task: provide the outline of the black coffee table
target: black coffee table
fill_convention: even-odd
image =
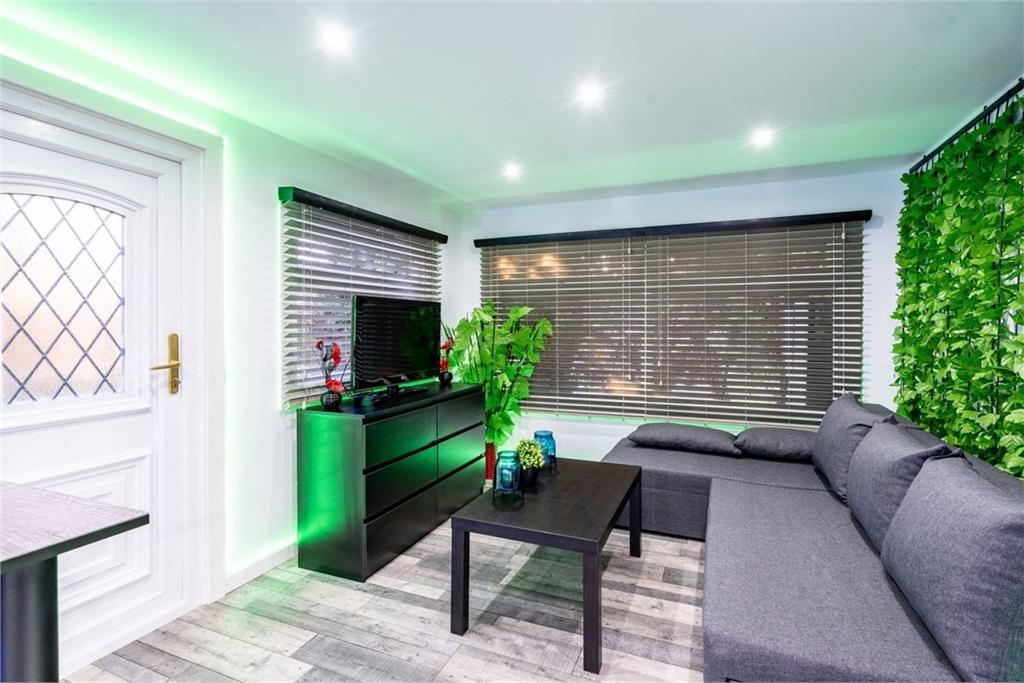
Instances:
[[[496,509],[489,490],[472,501],[451,517],[452,551],[451,633],[463,635],[468,627],[469,599],[469,533],[477,533],[577,552],[582,555],[584,631],[584,670],[598,674],[601,667],[602,636],[601,609],[601,550],[626,503],[630,503],[630,556],[641,556],[641,468],[636,466],[559,458],[557,475],[541,475],[536,493],[527,493],[523,505],[517,509]]]

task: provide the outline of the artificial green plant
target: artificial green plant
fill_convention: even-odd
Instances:
[[[533,311],[528,307],[512,307],[500,322],[494,302],[487,302],[459,321],[450,335],[453,339],[450,358],[452,371],[460,381],[483,385],[485,396],[485,439],[487,443],[501,444],[512,435],[515,416],[521,415],[521,402],[529,396],[529,382],[544,346],[545,339],[552,334],[552,327],[549,321],[543,318],[531,324],[524,319]]]
[[[907,417],[946,440],[1016,476],[1024,476],[1024,252],[1024,125],[1021,121],[1021,98],[996,119],[960,137],[924,172],[904,175],[905,201],[899,220],[900,247],[897,256],[899,298],[894,317],[898,323],[894,348],[898,408]]]
[[[539,442],[534,439],[523,439],[518,442],[515,450],[516,454],[519,458],[521,465],[524,469],[538,469],[544,466],[544,456]]]

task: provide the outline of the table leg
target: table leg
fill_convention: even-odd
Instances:
[[[641,482],[639,477],[638,477],[630,494],[630,528],[629,533],[630,555],[634,557],[640,557],[642,548],[642,513],[641,490]]]
[[[4,571],[0,579],[0,681],[55,681],[59,679],[58,609],[57,600],[57,558],[53,557],[37,563]]]
[[[583,580],[584,646],[584,670],[591,673],[599,674],[602,664],[602,620],[601,613],[602,609],[601,586],[601,556],[600,549],[596,548],[593,552],[582,553]]]
[[[464,634],[468,627],[469,602],[468,598],[469,584],[469,532],[453,528],[452,532],[451,581],[451,620],[450,627],[451,633],[458,635]]]

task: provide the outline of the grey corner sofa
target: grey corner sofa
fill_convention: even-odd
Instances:
[[[986,632],[958,607],[971,596],[961,593],[959,567],[931,575],[915,566],[899,573],[892,563],[915,564],[869,536],[870,521],[862,525],[837,488],[809,457],[766,459],[720,448],[712,452],[633,441],[635,433],[619,442],[603,461],[642,465],[644,530],[706,540],[703,613],[704,680],[912,680],[916,681],[983,679],[970,659],[977,654],[998,660],[995,678],[1012,680],[1024,673],[1024,545],[1024,519],[1011,510],[1017,500],[1024,516],[1024,483],[977,459],[955,451],[958,466],[980,482],[965,504],[991,494],[1011,501],[1008,519],[1011,542],[996,571],[1003,595],[989,595],[988,577],[979,578],[982,598],[995,601],[981,612],[1001,621],[1002,652],[984,652],[988,642],[972,643],[970,634]],[[911,500],[913,483],[907,482],[896,513],[901,531],[911,551],[949,556],[926,530],[915,533]],[[885,418],[888,423],[915,427],[882,406],[864,404],[863,408]],[[925,508],[939,497],[922,482],[917,497]],[[975,544],[969,528],[960,532],[966,553],[985,545],[984,539]],[[953,467],[936,461],[923,461],[925,468]],[[939,518],[956,504],[939,505]],[[822,447],[822,435],[811,433],[819,451]],[[849,495],[862,495],[851,480]],[[942,442],[924,432],[929,445]],[[895,517],[887,535],[897,535]],[[870,495],[888,486],[876,483]],[[922,559],[917,565],[942,564]],[[935,515],[924,508],[918,515]]]

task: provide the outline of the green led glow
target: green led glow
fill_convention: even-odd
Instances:
[[[12,16],[12,7],[3,4],[0,8],[0,53],[2,68],[6,78],[14,66],[6,60],[12,60],[150,112],[212,135],[219,135],[217,128],[206,121],[184,112],[184,108],[196,109],[192,101],[185,102],[186,107],[166,106],[167,91],[175,92],[179,91],[144,75],[134,73],[110,64],[72,44],[54,38]]]
[[[293,534],[273,542],[261,546],[252,550],[243,557],[236,558],[225,567],[225,574],[229,576],[248,570],[258,563],[265,560],[275,554],[292,546],[296,543],[296,536]]]
[[[160,31],[158,21],[147,23],[138,9],[143,3],[124,3],[123,24],[109,2],[31,2],[8,0],[0,8],[9,23],[44,40],[21,40],[7,52],[37,66],[192,125],[210,123],[200,106],[225,113],[385,178],[405,175],[435,189],[431,198],[448,203],[531,198],[605,188],[625,188],[729,174],[917,155],[964,116],[960,105],[895,110],[827,125],[786,128],[784,121],[771,121],[780,127],[770,148],[757,149],[750,144],[747,128],[735,131],[732,139],[674,137],[676,144],[627,144],[627,140],[601,147],[600,152],[559,154],[545,148],[519,151],[530,170],[512,184],[503,179],[492,148],[506,144],[478,113],[461,117],[423,107],[431,138],[442,141],[452,155],[434,153],[427,159],[417,141],[424,139],[423,131],[402,125],[408,112],[398,105],[403,99],[378,93],[385,107],[353,107],[335,116],[327,108],[282,107],[280,99],[267,96],[259,79],[240,79],[236,63],[215,51],[182,51]],[[201,15],[194,13],[180,23],[207,37]],[[310,77],[294,75],[292,87],[310,89]],[[351,71],[338,68],[337,86],[348,84]],[[195,104],[169,105],[169,92]],[[311,96],[310,106],[323,107],[323,99]],[[200,61],[205,54],[218,55],[207,65]],[[76,59],[68,50],[87,59]],[[421,105],[410,101],[410,110]]]
[[[360,521],[346,519],[344,500],[338,483],[344,476],[346,467],[339,455],[339,444],[343,441],[340,416],[333,420],[331,415],[322,415],[318,419],[306,421],[299,436],[302,450],[297,478],[306,493],[299,501],[298,518],[305,523],[298,530],[299,541],[311,541],[342,533],[343,529]]]
[[[226,79],[215,71],[199,68],[182,55],[151,49],[139,49],[139,36],[120,34],[124,31],[104,13],[95,11],[92,3],[44,3],[7,0],[0,5],[4,43],[15,38],[20,44],[11,57],[45,71],[208,132],[213,132],[204,124],[196,125],[196,118],[161,103],[172,93],[190,103],[185,109],[204,108],[231,115],[302,145],[373,173],[396,171],[438,190],[444,201],[463,199],[452,189],[429,181],[420,170],[366,143],[363,137],[346,131],[340,119],[312,119],[299,108],[283,106],[277,100],[255,99],[244,88],[224,88]]]
[[[22,63],[73,83],[77,84],[166,118],[213,135],[219,135],[217,129],[183,115],[166,110],[159,106],[113,89],[87,78],[63,69],[34,59],[9,48],[5,44],[0,44],[0,57],[17,60]],[[3,62],[0,58],[0,73],[5,68]]]

